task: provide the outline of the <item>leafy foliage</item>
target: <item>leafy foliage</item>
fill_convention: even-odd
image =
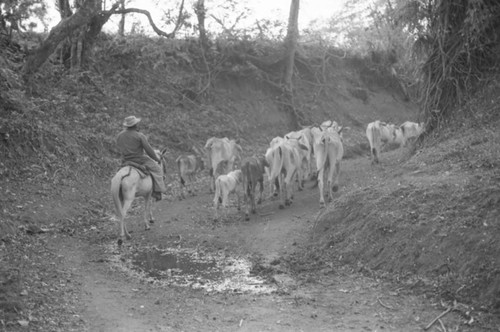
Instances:
[[[41,0],[0,0],[0,32],[5,32],[9,31],[9,35],[12,30],[18,30],[21,28],[26,31],[25,22],[37,18],[42,22],[47,10],[45,1]],[[31,28],[37,26],[32,20],[29,27]]]
[[[422,69],[423,73],[422,92],[422,104],[431,127],[438,127],[441,121],[450,117],[454,109],[464,104],[466,100],[478,87],[485,73],[497,65],[500,40],[497,33],[500,28],[500,2],[488,0],[463,0],[461,1],[435,1],[427,8],[430,12],[426,32],[422,37],[428,44],[428,57]]]
[[[497,65],[500,40],[497,32],[500,28],[500,2],[492,0],[434,0],[374,1],[370,7],[362,0],[346,1],[346,11],[331,20],[330,31],[342,37],[341,43],[358,54],[366,55],[370,54],[377,64],[381,62],[386,66],[392,66],[406,90],[408,95],[420,101],[429,125],[429,129],[439,127],[441,122],[449,118],[454,109],[463,105],[467,98],[479,87],[484,75]]]

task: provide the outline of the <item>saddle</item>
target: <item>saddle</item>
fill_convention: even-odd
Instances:
[[[129,166],[134,168],[138,171],[141,178],[145,178],[146,176],[150,176],[151,174],[149,170],[146,166],[130,161],[124,161],[121,165],[121,167],[124,167]]]

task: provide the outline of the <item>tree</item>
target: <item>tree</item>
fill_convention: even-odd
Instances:
[[[5,34],[11,38],[13,31],[26,30],[24,26],[26,21],[34,16],[42,20],[46,13],[46,6],[44,0],[0,0],[0,32]]]
[[[121,17],[119,22],[118,35],[122,37],[124,36],[125,24],[125,14],[121,14]],[[119,0],[120,5],[119,6],[120,10],[124,10],[125,8],[125,0]]]
[[[331,30],[344,35],[347,41],[356,46],[356,50],[364,56],[371,49],[385,52],[387,58],[386,65],[392,64],[392,49],[396,55],[399,70],[409,77],[409,81],[418,82],[418,90],[415,94],[420,100],[421,107],[429,129],[437,128],[445,120],[451,117],[454,111],[459,108],[476,89],[486,74],[498,64],[498,48],[500,44],[500,1],[493,0],[376,0],[368,10],[359,10],[366,0],[347,0],[348,11],[344,16],[332,22]],[[361,16],[369,18],[370,25],[361,26],[359,20]]]
[[[205,24],[206,12],[205,4],[204,0],[197,0],[195,4],[194,5],[194,10],[197,17],[198,23],[198,27],[200,43],[201,46],[203,51],[206,51],[208,48],[208,38],[207,36]]]
[[[117,14],[138,13],[143,14],[147,16],[150,24],[158,35],[169,38],[173,38],[180,27],[183,23],[183,12],[184,0],[182,0],[180,7],[179,16],[175,27],[171,33],[166,33],[158,28],[154,23],[149,12],[141,9],[133,8],[118,9],[120,1],[114,3],[110,10],[106,11],[102,10],[103,4],[103,0],[75,0],[76,10],[74,14],[69,8],[68,0],[58,0],[58,3],[62,19],[50,32],[48,36],[37,49],[32,52],[28,57],[23,68],[24,80],[29,81],[30,77],[37,71],[54,52],[62,42],[69,38],[71,41],[70,54],[69,58],[71,68],[78,69],[87,65],[88,57],[96,38],[111,15]]]
[[[426,35],[421,35],[418,41],[426,40],[428,57],[422,68],[423,79],[422,92],[422,102],[428,123],[431,128],[438,128],[441,121],[450,117],[456,109],[466,101],[466,97],[472,94],[485,74],[498,65],[498,48],[500,44],[500,38],[498,34],[500,27],[500,2],[493,0],[429,1],[430,16]]]
[[[69,37],[78,29],[85,25],[89,25],[95,15],[96,1],[94,0],[85,0],[80,8],[76,12],[76,13],[67,18],[62,20],[50,31],[49,35],[42,43],[38,49],[28,56],[23,69],[23,72],[25,79],[29,79],[32,74],[37,71],[40,67],[56,49],[62,41]]]
[[[300,0],[292,0],[291,2],[287,34],[285,41],[284,68],[282,80],[283,80],[283,103],[285,111],[291,116],[291,125],[292,129],[298,129],[300,120],[303,120],[301,112],[296,109],[294,101],[293,86],[293,76],[295,65],[295,54],[296,54],[298,38],[299,34],[298,23]]]

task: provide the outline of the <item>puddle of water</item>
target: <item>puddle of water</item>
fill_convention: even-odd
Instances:
[[[163,286],[168,286],[172,285],[204,290],[208,292],[221,292],[267,294],[276,292],[276,287],[267,283],[261,277],[249,275],[252,265],[250,261],[242,257],[232,257],[219,253],[208,253],[197,251],[193,249],[176,249],[172,248],[160,249],[154,247],[144,248],[131,248],[132,252],[116,253],[114,244],[110,244],[107,248],[110,257],[109,261],[116,267],[133,276],[150,283]]]
[[[155,248],[153,248],[137,253],[132,259],[132,264],[136,269],[138,268],[146,273],[147,276],[155,278],[171,277],[173,275],[196,275],[201,278],[210,279],[220,278],[222,274],[220,270],[217,266],[217,262],[212,258],[204,259],[199,257],[195,257],[191,254],[184,252],[180,252],[174,253],[162,251]]]

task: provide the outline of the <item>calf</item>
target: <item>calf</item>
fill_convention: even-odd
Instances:
[[[338,191],[338,181],[340,172],[341,160],[342,160],[344,151],[341,137],[339,132],[343,129],[341,127],[337,130],[322,130],[319,128],[312,128],[317,174],[316,178],[318,183],[320,196],[320,207],[325,207],[324,190],[325,175],[327,184],[329,201],[332,201],[334,192]]]
[[[240,199],[239,194],[237,190],[237,186],[242,182],[242,174],[241,170],[235,170],[230,172],[226,175],[219,175],[215,181],[215,194],[213,202],[215,211],[215,217],[218,221],[218,210],[221,197],[222,199],[222,205],[226,214],[229,202],[229,195],[233,193],[237,196],[237,206],[240,211]]]
[[[182,184],[181,191],[181,197],[185,199],[184,190],[182,189],[186,188],[186,180],[193,181],[195,176],[197,172],[204,170],[204,163],[201,157],[202,156],[190,154],[188,155],[183,155],[179,156],[176,160],[181,186]],[[188,193],[191,193],[191,189],[188,189]]]
[[[259,186],[260,193],[259,198],[257,203],[259,204],[262,202],[263,188],[264,175],[266,167],[269,167],[269,163],[267,161],[264,156],[257,156],[253,155],[255,156],[243,159],[241,167],[243,188],[244,198],[244,202],[246,206],[245,219],[248,220],[250,219],[249,215],[250,211],[254,214],[256,213],[255,194],[255,190],[258,182]]]
[[[242,151],[241,145],[237,144],[235,140],[230,140],[227,138],[219,138],[213,137],[208,139],[205,146],[205,150],[207,151],[207,156],[209,163],[210,170],[210,175],[212,178],[210,190],[212,192],[214,191],[215,181],[218,175],[226,173],[233,170],[234,164],[236,161],[240,160],[240,156]],[[228,162],[222,165],[227,165],[226,169],[220,173],[217,172],[217,168],[221,162]]]
[[[378,120],[368,124],[366,131],[366,135],[370,145],[370,150],[372,158],[372,164],[379,163],[379,156],[382,146],[387,143],[396,141],[396,129],[394,124],[387,124]]]

